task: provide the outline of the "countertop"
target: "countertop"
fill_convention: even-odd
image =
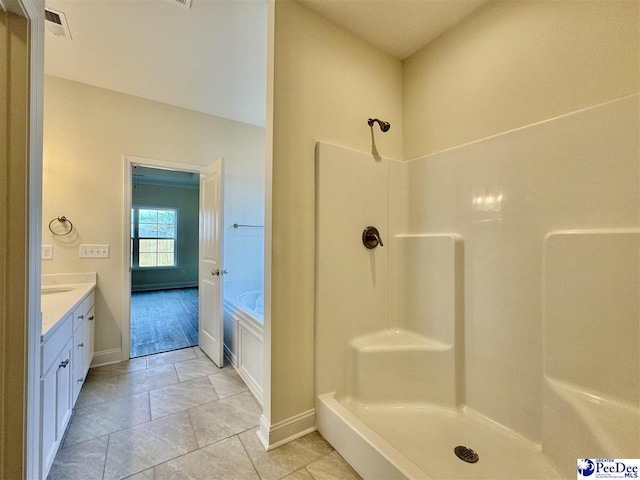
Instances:
[[[42,275],[42,290],[69,290],[67,291],[59,291],[55,293],[43,294],[41,298],[42,324],[42,330],[41,341],[44,342],[56,331],[62,320],[72,311],[96,288],[97,282],[97,277],[95,273],[90,273],[86,274],[64,274]]]

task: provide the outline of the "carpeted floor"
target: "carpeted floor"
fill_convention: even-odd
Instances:
[[[179,289],[131,293],[131,340],[130,344],[131,358],[198,345],[198,288],[185,288]]]

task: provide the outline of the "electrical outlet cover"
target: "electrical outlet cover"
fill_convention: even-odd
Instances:
[[[42,248],[41,259],[46,260],[52,260],[53,258],[53,245],[42,245]]]

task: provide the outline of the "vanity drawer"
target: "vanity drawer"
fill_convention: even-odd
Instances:
[[[84,313],[87,314],[94,305],[95,301],[95,292],[93,289],[85,299],[84,299],[82,307]]]
[[[73,331],[75,332],[80,325],[82,325],[84,317],[83,312],[83,304],[81,303],[80,305],[75,308],[72,315],[73,315]]]
[[[63,320],[60,320],[61,324],[57,331],[41,346],[41,375],[44,375],[53,363],[59,359],[60,353],[68,342],[72,335],[73,318],[73,313],[69,313]]]
[[[94,304],[95,298],[95,294],[93,290],[76,308],[73,313],[73,331],[75,332],[78,327],[84,322],[82,321],[87,321],[90,311]]]

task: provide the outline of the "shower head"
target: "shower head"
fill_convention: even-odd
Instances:
[[[372,127],[376,121],[379,125],[382,132],[387,132],[390,128],[390,123],[385,121],[380,120],[376,118],[369,118],[368,121],[368,125]]]

